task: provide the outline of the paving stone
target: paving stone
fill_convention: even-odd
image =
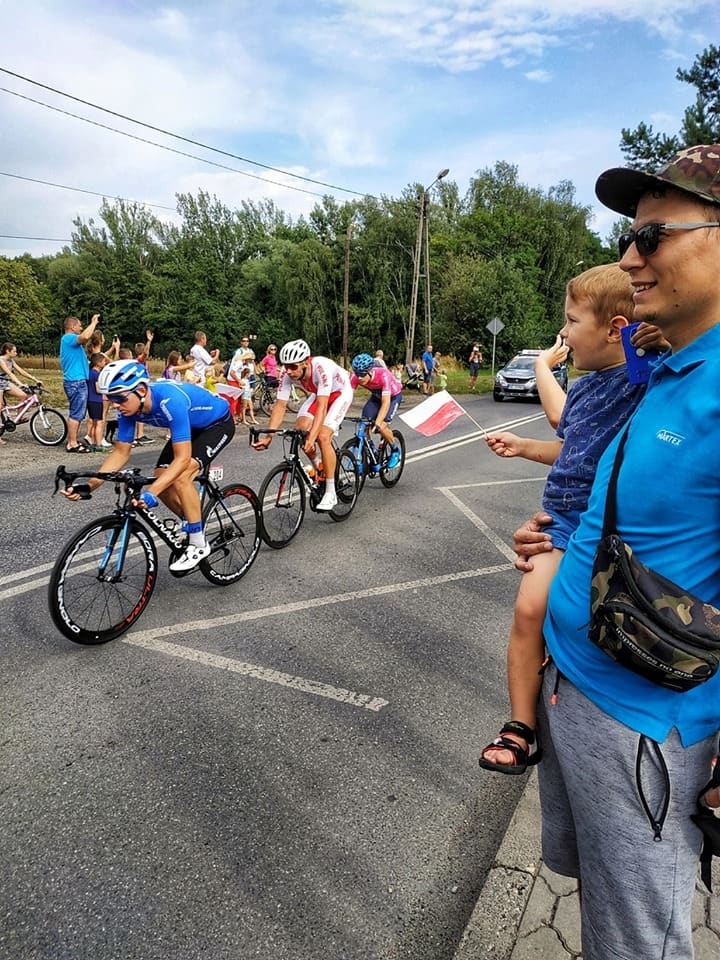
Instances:
[[[691,914],[691,925],[693,930],[705,925],[707,917],[708,898],[705,892],[696,885],[695,893],[693,898]]]
[[[521,917],[528,899],[534,876],[523,872],[496,867],[489,874],[477,905],[453,960],[509,960],[516,939]]]
[[[709,914],[708,924],[709,928],[717,934],[720,935],[720,895],[716,894],[709,898],[709,903],[708,916]],[[713,887],[716,891],[719,888],[713,883]]]
[[[557,901],[557,897],[551,892],[543,877],[538,877],[535,881],[523,916],[519,932],[520,937],[525,936],[544,925],[550,926],[553,918]]]
[[[553,923],[553,927],[557,930],[563,943],[575,954],[579,954],[582,948],[581,941],[581,929],[579,897],[576,893],[559,898]]]
[[[517,944],[509,960],[559,960],[572,957],[563,947],[556,931],[548,927],[544,927],[537,931],[532,933],[528,937],[518,940]]]
[[[577,891],[578,885],[576,880],[572,878],[562,876],[553,872],[543,863],[540,869],[540,875],[544,878],[552,892],[558,896],[565,896]]]
[[[693,932],[693,941],[695,953],[695,960],[717,960],[720,955],[720,937],[708,929],[704,927]]]

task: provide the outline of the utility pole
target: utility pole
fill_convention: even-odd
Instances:
[[[343,365],[346,370],[348,367],[348,359],[347,355],[348,351],[349,315],[349,284],[352,217],[347,226],[345,250],[344,286],[343,305],[343,326],[342,345]]]
[[[428,218],[428,207],[429,193],[434,184],[449,174],[449,168],[445,168],[438,173],[436,177],[428,187],[424,187],[419,197],[418,227],[413,262],[413,272],[410,311],[406,349],[406,363],[411,363],[414,355],[418,292],[420,283],[421,266],[424,262],[425,292],[425,324],[426,342],[431,342],[430,274],[429,257]]]

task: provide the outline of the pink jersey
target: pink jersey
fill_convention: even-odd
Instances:
[[[382,367],[373,367],[370,374],[370,378],[368,382],[360,385],[372,392],[379,392],[384,395],[389,394],[395,396],[402,391],[402,385],[392,373],[389,369]],[[358,385],[358,377],[353,373],[350,379],[351,385],[354,391]]]
[[[350,382],[348,373],[331,359],[323,357],[312,357],[308,359],[309,369],[308,376],[299,382],[299,386],[309,395],[334,397],[350,388]],[[277,396],[279,400],[288,400],[293,382],[288,374],[284,371],[279,384]]]

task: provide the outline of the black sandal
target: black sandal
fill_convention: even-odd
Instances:
[[[536,732],[522,722],[512,720],[504,724],[498,737],[490,744],[484,748],[478,760],[479,766],[490,771],[513,775],[520,775],[525,773],[528,767],[537,764],[542,756],[542,752],[537,744],[535,750],[531,752],[529,748],[536,743]],[[515,761],[510,764],[502,764],[485,759],[485,753],[492,749],[502,749],[510,751],[513,755]],[[512,734],[525,740],[527,748],[521,746],[518,742],[502,734]]]

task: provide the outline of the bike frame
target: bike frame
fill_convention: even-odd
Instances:
[[[379,472],[381,465],[378,446],[375,443],[370,435],[371,431],[371,426],[375,421],[371,419],[359,418],[345,418],[357,424],[355,435],[358,440],[358,470],[361,476],[364,469],[364,465],[363,450],[367,451],[369,460],[374,472]]]
[[[5,403],[3,410],[3,414],[11,419],[16,425],[20,425],[26,422],[29,418],[27,414],[36,405],[39,409],[42,405],[38,393],[34,392],[16,404],[11,404]]]
[[[309,507],[314,511],[322,495],[320,489],[321,481],[311,479],[304,470],[300,454],[300,446],[307,432],[292,428],[281,428],[274,430],[265,429],[258,430],[250,428],[250,444],[262,434],[272,434],[281,436],[283,441],[283,462],[291,472],[291,479],[299,477],[309,492]]]

